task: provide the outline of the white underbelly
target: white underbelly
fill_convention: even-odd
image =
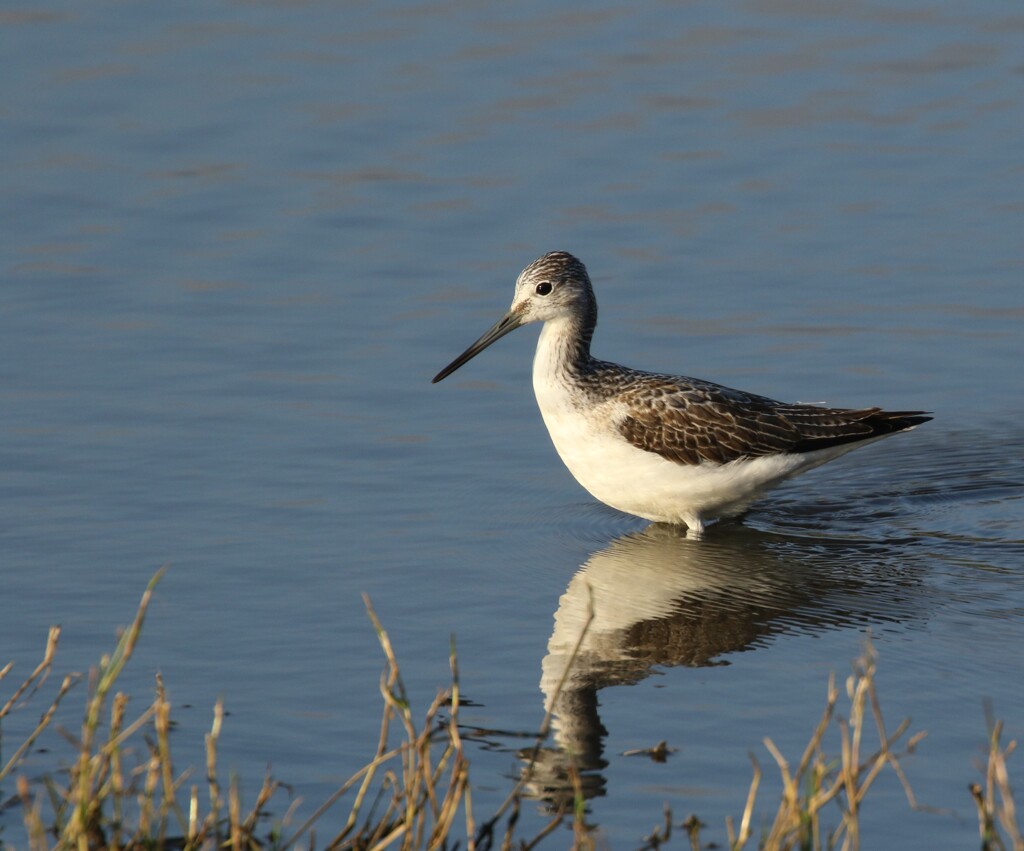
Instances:
[[[698,530],[707,520],[737,515],[769,489],[789,477],[840,455],[852,447],[843,446],[808,454],[785,454],[736,460],[725,464],[706,462],[695,465],[680,464],[634,446],[618,433],[613,419],[601,416],[600,408],[584,412],[563,405],[547,406],[541,404],[541,412],[555,447],[567,467],[580,484],[597,499],[617,509],[656,522],[681,523]]]

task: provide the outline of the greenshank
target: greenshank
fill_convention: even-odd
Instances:
[[[889,412],[878,408],[847,409],[778,401],[694,378],[640,371],[593,358],[590,347],[597,320],[597,304],[585,265],[573,255],[562,251],[547,253],[526,267],[518,277],[510,310],[492,327],[432,379],[436,384],[497,340],[524,324],[544,322],[533,362],[533,384],[537,402],[555,448],[570,472],[591,495],[616,509],[655,522],[683,525],[697,538],[711,521],[743,515],[752,502],[781,482],[880,438],[912,429],[932,418],[922,411]]]

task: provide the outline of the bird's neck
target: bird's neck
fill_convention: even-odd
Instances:
[[[596,322],[596,314],[592,316],[559,318],[546,321],[540,334],[534,360],[533,375],[535,386],[554,383],[566,384],[587,371],[593,359],[590,353],[590,345]]]

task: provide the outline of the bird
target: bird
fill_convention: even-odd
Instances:
[[[690,537],[701,538],[710,523],[743,516],[753,502],[782,482],[876,440],[909,430],[932,419],[928,411],[887,411],[880,408],[837,408],[805,403],[787,403],[695,378],[642,371],[597,359],[590,352],[599,310],[589,275],[582,261],[566,251],[553,251],[530,263],[518,276],[511,306],[504,316],[431,380],[437,384],[499,339],[525,324],[543,322],[533,362],[532,380],[538,406],[557,453],[580,485],[598,500],[618,510],[657,523],[685,526]]]

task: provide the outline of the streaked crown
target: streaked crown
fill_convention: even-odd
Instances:
[[[520,315],[523,323],[542,321],[569,316],[580,319],[586,326],[596,321],[596,303],[588,273],[583,263],[572,254],[561,250],[545,254],[527,266],[518,277],[512,310]]]

